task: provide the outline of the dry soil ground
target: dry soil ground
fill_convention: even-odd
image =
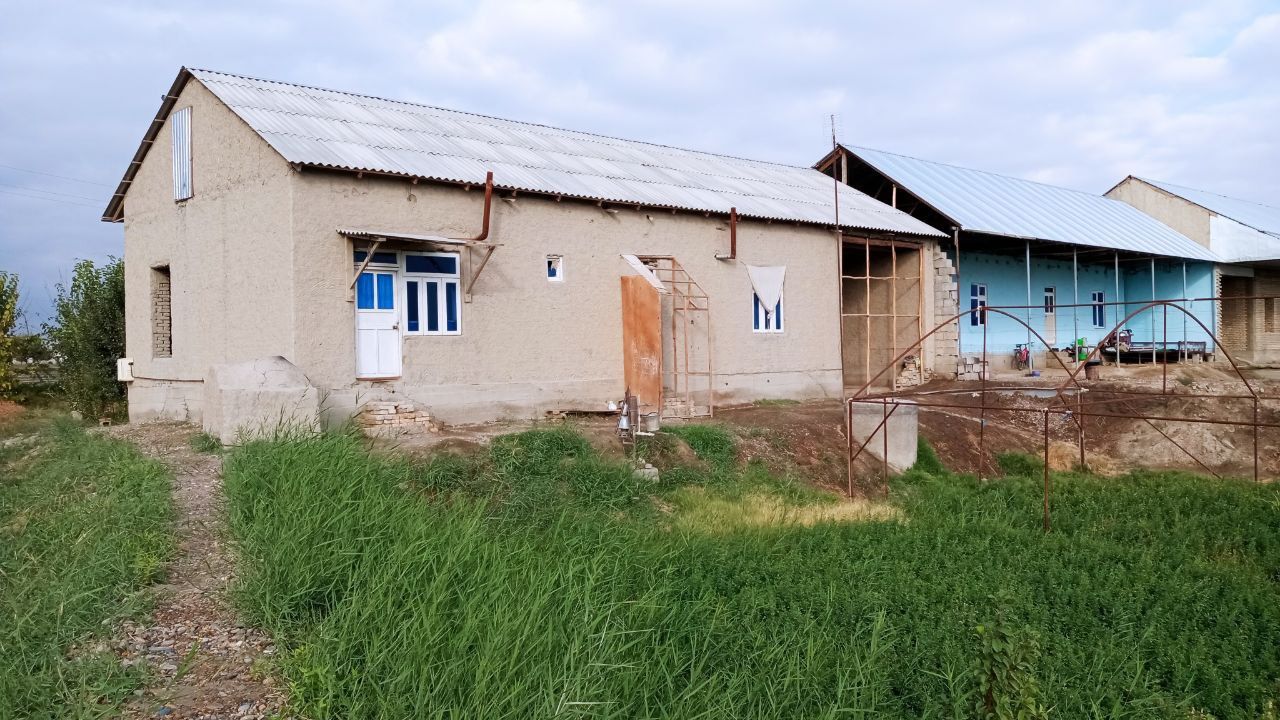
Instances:
[[[128,706],[125,717],[190,719],[263,718],[277,711],[283,704],[283,692],[264,671],[276,649],[263,632],[246,626],[232,609],[227,595],[234,570],[224,538],[220,456],[194,452],[190,441],[199,429],[183,424],[149,424],[112,427],[107,432],[134,443],[142,452],[167,464],[174,472],[174,496],[179,546],[164,583],[155,589],[154,610],[144,622],[127,622],[117,629],[113,647],[125,663],[147,662],[155,673],[153,684]]]

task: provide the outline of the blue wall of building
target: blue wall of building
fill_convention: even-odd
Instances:
[[[1078,284],[1073,287],[1072,261],[1037,258],[1033,253],[1031,261],[1031,308],[1008,311],[1025,320],[1054,347],[1069,346],[1075,337],[1083,337],[1088,345],[1096,344],[1124,316],[1152,298],[1150,265],[1120,267],[1120,297],[1116,297],[1117,282],[1113,264],[1079,264],[1076,274]],[[1023,257],[962,251],[959,266],[959,309],[970,309],[973,284],[986,285],[988,307],[1027,305],[1027,270]],[[988,353],[1011,353],[1015,344],[1028,342],[1028,332],[1017,320],[988,312],[986,329]],[[1183,265],[1179,262],[1156,263],[1156,297],[1172,299],[1183,298]],[[1102,327],[1095,325],[1092,307],[1056,307],[1051,326],[1046,323],[1045,289],[1054,288],[1057,306],[1091,302],[1093,292],[1102,292],[1104,302],[1134,302],[1131,306],[1105,306]],[[1212,267],[1207,263],[1186,263],[1187,297],[1207,297],[1212,295]],[[962,317],[961,350],[966,353],[980,353],[983,346],[983,326]],[[1128,322],[1136,341],[1151,341],[1153,320],[1149,311]],[[1172,343],[1184,338],[1181,313],[1170,311],[1168,340]],[[1201,302],[1190,308],[1209,328],[1213,327],[1211,302]],[[1186,322],[1186,340],[1208,340],[1208,335],[1193,322]],[[1164,327],[1160,310],[1155,313],[1154,326],[1158,332]],[[1033,351],[1040,352],[1046,348],[1032,335]],[[1072,296],[1078,287],[1078,301]]]

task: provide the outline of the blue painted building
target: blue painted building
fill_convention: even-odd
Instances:
[[[1127,204],[1097,195],[863,148],[840,146],[816,166],[859,190],[920,219],[951,236],[940,248],[950,262],[955,308],[935,308],[937,319],[969,311],[958,326],[959,354],[980,355],[985,340],[989,358],[999,367],[1000,357],[1012,358],[1015,345],[1030,342],[1034,353],[1042,357],[1047,348],[1067,348],[1079,337],[1089,346],[1097,344],[1129,314],[1151,301],[1214,297],[1214,256],[1208,249]],[[1168,311],[1167,334],[1164,309],[1147,310],[1124,322],[1136,343],[1209,342],[1209,333],[1177,310]],[[1212,301],[1180,302],[1211,331],[1216,313]],[[1020,320],[994,312],[980,312],[979,307],[1000,308]]]

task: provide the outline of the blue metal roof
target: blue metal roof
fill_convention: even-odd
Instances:
[[[1219,215],[1226,217],[1265,233],[1280,237],[1280,207],[1271,206],[1159,181],[1142,178],[1136,178],[1151,185],[1189,201]]]
[[[1049,241],[1181,258],[1212,261],[1217,259],[1208,249],[1125,203],[1097,195],[991,173],[948,165],[866,148],[846,146],[846,150],[866,162],[898,185],[952,220],[963,230],[1002,236]]]
[[[736,208],[739,216],[834,225],[833,179],[813,169],[737,158],[579,132],[367,96],[194,69],[189,71],[290,163],[389,174],[458,183],[484,183],[486,171],[492,171],[497,187],[625,204],[720,213]],[[926,224],[851,188],[840,188],[840,224],[845,227],[926,236],[944,235]]]

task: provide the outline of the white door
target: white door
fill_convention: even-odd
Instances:
[[[1045,315],[1044,330],[1044,339],[1047,345],[1051,347],[1056,347],[1056,287],[1046,287],[1044,290],[1044,311]]]
[[[395,378],[401,376],[402,362],[400,322],[399,312],[396,307],[397,275],[394,271],[370,270],[361,274],[356,284],[356,340],[357,376],[361,378]]]

